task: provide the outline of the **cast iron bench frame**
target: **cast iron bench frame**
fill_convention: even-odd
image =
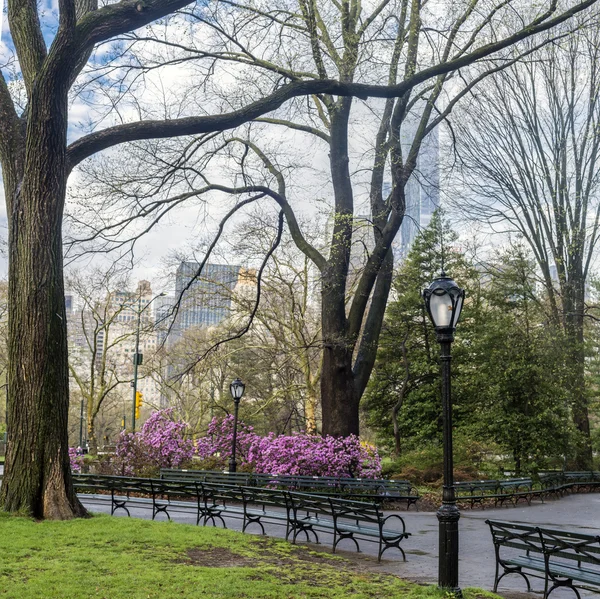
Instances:
[[[293,492],[289,492],[292,542],[295,543],[298,535],[304,533],[309,542],[311,533],[315,536],[315,541],[319,543],[318,531],[333,533],[333,554],[337,546],[342,540],[348,539],[354,542],[359,553],[360,551],[358,540],[374,541],[378,542],[378,562],[387,549],[396,548],[401,552],[404,561],[406,561],[406,555],[400,544],[402,540],[411,536],[407,533],[403,518],[399,514],[384,515],[378,502],[367,502]],[[402,527],[401,531],[385,528],[388,521],[393,518],[398,519]]]
[[[413,504],[418,511],[417,501],[421,498],[416,490],[408,480],[397,480],[339,477],[319,476],[236,473],[226,473],[218,471],[175,469],[160,469],[160,479],[179,480],[199,480],[210,483],[237,484],[248,486],[274,488],[316,494],[320,493],[330,496],[336,496],[352,499],[363,499],[371,501],[402,501],[407,503],[407,511]]]
[[[600,592],[600,536],[538,527],[529,525],[500,521],[485,520],[490,527],[495,550],[496,564],[494,588],[495,593],[501,579],[508,574],[518,574],[525,579],[528,592],[532,592],[529,577],[544,579],[544,599],[548,597],[555,588],[567,587],[573,590],[578,599],[580,599],[579,587]],[[500,552],[502,547],[521,550],[525,555],[503,557]],[[500,566],[504,571],[499,575]],[[594,589],[584,585],[593,585]],[[589,565],[595,566],[593,570]],[[584,583],[579,585],[574,582]]]

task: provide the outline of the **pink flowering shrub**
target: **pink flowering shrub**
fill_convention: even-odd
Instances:
[[[194,445],[192,440],[186,438],[189,425],[182,421],[174,419],[173,408],[154,412],[144,424],[139,432],[133,433],[122,432],[116,446],[116,456],[111,462],[109,469],[116,474],[146,476],[156,475],[161,468],[174,468],[182,466],[191,460],[194,453]]]
[[[70,461],[71,471],[75,473],[80,473],[82,469],[84,461],[83,453],[80,447],[75,448],[71,447],[69,449],[69,457]]]
[[[225,467],[231,455],[233,436],[233,414],[222,418],[214,417],[208,427],[206,436],[199,439],[196,444],[196,455],[202,460],[208,461],[212,458],[217,458],[220,466]],[[254,433],[254,428],[238,420],[236,444],[236,460],[242,468],[251,462],[248,458],[252,447],[261,437]]]
[[[257,436],[251,427],[238,422],[236,458],[241,469],[251,469],[258,473],[293,475],[377,478],[381,476],[381,462],[375,447],[360,442],[359,438],[355,436],[339,438],[298,433],[288,436],[276,436],[272,433],[265,437]],[[219,457],[221,466],[225,467],[231,454],[233,431],[233,417],[229,416],[223,419],[214,418],[208,429],[208,435],[200,439],[196,444],[197,455],[204,460],[216,455]]]

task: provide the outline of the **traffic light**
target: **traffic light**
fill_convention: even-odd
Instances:
[[[142,392],[138,391],[136,391],[135,412],[135,414],[136,420],[140,418],[140,410],[143,404],[143,397]]]

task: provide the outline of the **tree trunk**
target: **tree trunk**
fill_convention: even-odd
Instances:
[[[91,422],[88,421],[87,431],[88,451],[90,455],[96,457],[98,453],[98,442],[96,434],[95,426],[93,421]]]
[[[87,514],[73,490],[70,472],[67,426],[69,399],[66,318],[64,299],[62,243],[62,217],[66,188],[65,154],[67,119],[67,89],[57,90],[52,78],[39,82],[33,93],[29,108],[25,158],[21,185],[9,190],[9,296],[8,445],[3,483],[0,489],[0,505],[5,511],[26,513],[36,518],[67,519]]]
[[[311,434],[317,434],[317,425],[316,416],[318,400],[316,390],[312,383],[308,382],[306,389],[305,412],[305,421],[306,431]]]
[[[352,434],[359,435],[359,398],[355,393],[354,378],[352,372],[352,351],[345,347],[337,345],[326,346],[323,353],[323,370],[321,380],[321,390],[323,418],[323,424],[322,431],[323,435],[330,435],[338,437],[344,437]]]
[[[585,381],[585,360],[583,312],[584,284],[577,285],[575,290],[572,284],[567,286],[568,290],[565,300],[565,329],[568,346],[567,358],[570,377],[568,384],[570,388],[572,400],[572,419],[579,433],[578,437],[575,441],[574,454],[571,461],[574,469],[580,470],[592,469],[592,450],[590,436],[590,429],[588,403]]]

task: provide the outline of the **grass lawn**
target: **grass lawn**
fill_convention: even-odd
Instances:
[[[433,587],[424,587],[404,582],[395,576],[372,573],[342,558],[281,541],[219,529],[105,516],[65,522],[35,521],[0,513],[0,599],[85,599],[162,599],[179,598],[210,599],[249,598],[256,599],[351,598],[355,599],[368,598],[444,599],[444,594]],[[474,589],[465,593],[467,599],[476,599],[496,596]]]

